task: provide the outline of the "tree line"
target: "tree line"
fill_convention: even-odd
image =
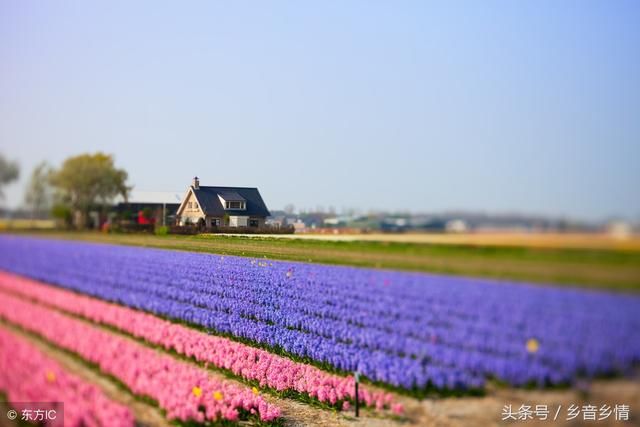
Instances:
[[[117,196],[127,200],[131,187],[127,185],[128,174],[124,169],[116,167],[113,156],[100,152],[92,154],[83,154],[67,158],[57,170],[44,161],[37,165],[32,172],[25,191],[24,206],[34,216],[49,213],[69,226],[83,228],[87,226],[90,211],[106,215]],[[18,163],[7,159],[0,153],[0,198],[4,199],[3,187],[19,178],[20,170]]]

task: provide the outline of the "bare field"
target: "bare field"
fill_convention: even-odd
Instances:
[[[22,219],[0,219],[0,230],[20,230],[37,229],[50,230],[55,228],[56,224],[54,220]]]

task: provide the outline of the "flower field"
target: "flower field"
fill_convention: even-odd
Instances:
[[[515,387],[570,385],[583,378],[628,374],[640,360],[640,299],[636,296],[465,278],[320,265],[20,237],[0,236],[0,318],[84,359],[125,386],[131,393],[154,400],[170,420],[199,422],[248,419],[263,422],[278,422],[282,410],[263,399],[262,391],[314,401],[340,409],[348,409],[355,401],[353,373],[360,372],[367,382],[409,394],[479,392],[495,379]],[[395,395],[365,383],[360,387],[359,402],[381,413],[404,413]],[[207,368],[212,368],[244,383],[217,379]]]
[[[134,419],[128,408],[110,400],[95,386],[85,382],[64,370],[58,363],[45,355],[36,348],[0,326],[0,391],[4,391],[12,402],[64,402],[64,418],[66,426],[77,427],[89,425],[110,425],[114,427],[134,427]]]
[[[114,377],[135,393],[156,400],[159,406],[166,411],[168,420],[199,421],[224,419],[232,421],[238,420],[241,413],[258,414],[261,420],[269,421],[279,417],[279,409],[266,403],[262,397],[253,393],[251,389],[217,381],[210,377],[207,372],[166,355],[160,355],[155,351],[129,340],[96,328],[81,321],[49,309],[9,295],[3,295],[3,303],[0,307],[0,317],[26,330],[40,335],[60,347],[74,353],[96,365],[104,372]]]
[[[322,403],[334,405],[354,400],[354,378],[334,375],[309,365],[301,363],[221,337],[208,335],[182,325],[173,323],[145,313],[60,289],[40,284],[35,281],[0,272],[0,292],[15,293],[70,313],[76,314],[92,321],[112,327],[153,344],[230,372],[246,380],[257,382],[260,387],[268,387],[281,392],[292,391],[306,394]],[[393,403],[392,394],[371,391],[364,387],[359,391],[359,397],[362,403],[379,409],[392,408],[397,414],[402,412],[401,405]]]

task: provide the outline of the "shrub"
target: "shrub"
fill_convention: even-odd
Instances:
[[[159,226],[161,227],[156,227],[155,232],[156,235],[160,236],[164,236],[168,234],[169,232],[169,228],[166,226]]]
[[[127,222],[122,221],[122,222],[112,224],[109,230],[110,232],[121,233],[154,233],[154,224],[142,224]]]
[[[200,232],[196,226],[192,225],[185,225],[181,226],[175,225],[168,228],[168,233],[170,234],[193,235],[197,234]]]

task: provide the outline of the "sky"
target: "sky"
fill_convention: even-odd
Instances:
[[[21,164],[21,180],[5,188],[5,205],[20,206],[31,169],[42,160],[58,167],[69,155],[100,151],[113,154],[117,165],[128,170],[131,185],[140,190],[182,191],[196,174],[203,185],[257,186],[271,210],[293,203],[295,207],[430,212],[458,209],[498,213],[517,212],[595,220],[612,217],[640,219],[640,1],[372,1],[253,1],[223,2],[103,1],[91,2],[0,0],[0,154]]]

